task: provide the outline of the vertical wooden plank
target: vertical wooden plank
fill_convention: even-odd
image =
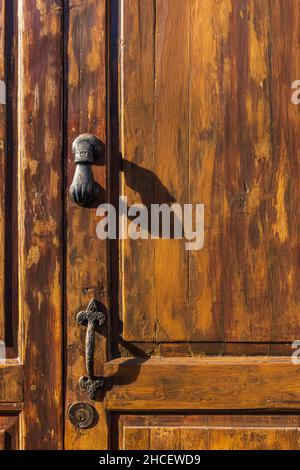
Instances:
[[[205,0],[201,2],[193,0],[191,8],[190,47],[190,121],[189,125],[190,143],[190,188],[192,204],[205,204],[205,242],[202,251],[191,251],[190,256],[189,274],[190,282],[190,306],[191,338],[195,340],[216,341],[222,339],[222,317],[223,307],[220,295],[222,260],[223,254],[219,252],[220,240],[223,236],[222,229],[228,216],[228,202],[225,190],[224,160],[225,156],[224,144],[225,110],[230,91],[230,82],[234,82],[235,76],[230,74],[231,59],[229,45],[230,20],[232,12],[232,0],[223,0],[217,9],[215,0]],[[236,156],[233,152],[230,157],[232,166],[238,165]],[[231,108],[232,118],[234,120],[234,109]]]
[[[299,247],[300,227],[298,222],[300,215],[299,182],[300,174],[300,107],[292,102],[292,83],[300,78],[300,64],[299,60],[300,48],[300,0],[275,1],[270,1],[271,23],[272,59],[270,70],[270,82],[272,106],[272,164],[269,188],[270,207],[269,214],[270,233],[269,250],[270,276],[270,289],[269,294],[272,307],[272,341],[293,340],[299,337],[300,333],[299,311],[300,301],[300,291],[299,286],[300,278]]]
[[[124,177],[121,193],[128,197],[128,203],[143,203],[151,215],[151,204],[170,205],[177,202],[182,205],[189,202],[189,172],[188,161],[189,119],[188,102],[190,1],[148,1],[123,0],[122,4],[121,59],[120,99],[121,111],[121,145],[123,173]],[[125,340],[142,341],[177,341],[189,339],[189,317],[181,314],[188,309],[188,263],[189,255],[182,240],[160,240],[125,240],[121,245],[121,258],[122,292],[121,309]],[[151,225],[151,217],[149,217],[149,230]]]
[[[270,338],[271,328],[271,313],[269,293],[269,287],[272,282],[269,277],[269,258],[267,241],[269,236],[268,210],[266,204],[269,193],[269,186],[272,178],[270,172],[270,162],[272,158],[271,116],[270,91],[269,87],[270,51],[269,8],[267,2],[252,0],[246,5],[241,2],[234,6],[235,23],[240,39],[236,54],[237,68],[237,99],[238,149],[240,157],[240,210],[233,209],[231,215],[231,225],[240,221],[239,228],[232,237],[232,252],[235,251],[234,256],[235,269],[232,295],[234,316],[228,310],[225,319],[227,329],[226,339],[261,341]],[[237,291],[241,299],[235,301]]]
[[[270,164],[272,153],[270,129],[271,121],[271,112],[269,86],[270,49],[269,12],[268,3],[252,0],[247,2],[232,2],[232,11],[229,42],[232,79],[230,85],[225,118],[226,126],[224,130],[225,160],[225,189],[227,197],[228,213],[225,223],[226,231],[220,234],[219,245],[222,251],[222,270],[220,290],[224,309],[224,339],[230,341],[261,341],[270,339],[271,325],[270,290],[268,242],[269,235],[268,208],[269,186],[271,182]]]
[[[22,416],[22,448],[31,449],[62,449],[62,248],[62,195],[61,191],[62,183],[61,157],[62,151],[61,107],[62,47],[62,2],[58,0],[46,0],[37,2],[33,0],[20,0],[18,4],[19,30],[19,67],[20,71],[19,92],[19,195],[19,254],[19,305],[21,317],[21,359],[24,365],[24,391],[25,401]]]
[[[0,179],[1,183],[0,194],[0,341],[5,341],[5,258],[5,189],[6,185],[5,183],[6,161],[6,104],[4,100],[6,97],[6,92],[4,91],[6,87],[5,82],[6,77],[5,66],[5,0],[1,0],[0,3]]]
[[[230,341],[265,340],[270,338],[271,322],[268,264],[269,260],[267,240],[269,236],[266,207],[270,182],[270,160],[272,155],[270,129],[269,58],[270,49],[269,36],[269,2],[249,1],[224,1],[216,12],[214,1],[206,0],[200,3],[194,0],[192,19],[191,126],[191,182],[192,200],[194,204],[200,201],[205,204],[205,250],[191,253],[191,313],[194,339],[216,340],[223,337]]]
[[[174,202],[184,205],[189,202],[189,65],[189,50],[190,0],[156,0],[156,39],[155,54],[156,58],[155,75],[155,163],[154,170],[161,186],[167,190],[155,195],[155,202],[159,204]],[[185,248],[184,240],[160,240],[155,243],[154,286],[156,325],[156,340],[161,341],[178,341],[188,339],[189,327],[189,316],[182,312],[187,312],[189,299],[189,286],[188,273],[189,255]]]
[[[83,392],[79,390],[78,383],[81,376],[86,375],[85,362],[85,344],[86,328],[79,325],[76,321],[76,316],[79,311],[86,308],[92,298],[102,303],[104,312],[108,315],[107,296],[107,275],[106,242],[98,239],[96,233],[96,226],[100,219],[96,215],[96,207],[83,208],[73,204],[66,193],[66,314],[67,359],[66,366],[66,406],[65,445],[67,449],[106,449],[108,445],[107,417],[105,410],[105,398],[99,394],[96,400],[90,402],[97,412],[98,416],[92,427],[86,430],[80,430],[72,425],[68,418],[68,410],[71,404],[78,401],[89,401],[89,397]],[[65,4],[65,32],[66,64],[65,69],[67,109],[67,126],[66,130],[67,142],[66,192],[72,183],[75,167],[71,148],[73,140],[81,133],[92,133],[105,144],[106,138],[106,0],[88,0],[84,2],[71,0]],[[106,350],[106,338],[97,332],[96,338],[94,362],[96,375],[103,374],[103,363],[107,361]],[[105,203],[106,173],[106,166],[93,166],[94,179],[102,186],[102,194],[96,204]]]
[[[150,212],[150,205],[154,202],[154,194],[157,189],[157,179],[154,172],[155,126],[154,106],[155,54],[155,0],[123,0],[121,10],[122,18],[120,60],[121,64],[120,123],[123,180],[121,190],[128,199],[128,206],[139,203],[145,205]],[[123,336],[125,340],[155,341],[154,283],[153,278],[154,252],[154,240],[129,240],[123,241],[122,260],[123,269],[121,305],[121,313],[124,326]]]

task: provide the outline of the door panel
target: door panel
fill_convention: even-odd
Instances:
[[[22,446],[54,449],[62,447],[62,330],[62,172],[62,131],[61,127],[62,87],[62,58],[61,51],[62,1],[45,1],[38,3],[32,0],[18,1],[19,35],[20,50],[19,55],[19,141],[19,251],[21,258],[19,265],[19,297],[22,337],[20,355],[25,367],[24,394],[25,398],[23,422]],[[35,50],[39,50],[39,61],[36,56]]]
[[[297,383],[297,378],[300,371],[300,366],[294,365],[289,357],[284,358],[274,357],[270,358],[248,357],[222,357],[198,358],[188,357],[186,358],[153,358],[115,359],[105,366],[105,374],[108,378],[108,389],[106,395],[108,408],[112,410],[149,410],[153,409],[166,410],[239,410],[274,409],[278,410],[295,409],[300,398],[300,393]]]
[[[96,238],[96,203],[88,207],[78,207],[66,197],[65,213],[66,247],[66,409],[65,444],[68,449],[104,449],[111,446],[122,449],[202,449],[258,449],[299,449],[298,387],[299,367],[291,362],[291,344],[300,333],[297,312],[299,308],[298,217],[300,211],[298,191],[299,111],[291,101],[291,85],[299,73],[299,0],[265,2],[221,0],[114,0],[110,2],[90,0],[84,3],[70,1],[64,12],[65,75],[66,192],[72,183],[75,167],[70,144],[80,134],[88,132],[99,138],[105,147],[106,159],[93,167],[94,178],[102,187],[100,202],[107,201],[117,206],[120,196],[127,197],[128,205],[141,202],[149,209],[152,204],[205,204],[205,244],[202,250],[188,252],[185,247],[186,240],[164,240],[159,232],[157,239],[104,241]],[[105,386],[92,397],[78,385],[80,377],[85,374],[85,329],[76,322],[76,314],[86,308],[92,298],[97,300],[106,316],[106,326],[96,331],[95,376],[104,375]],[[84,429],[74,426],[69,419],[70,405],[92,404],[95,415],[93,424]],[[282,45],[282,36],[293,46],[293,51]]]
[[[128,204],[142,201],[148,208],[151,203],[203,203],[205,207],[205,245],[203,251],[186,252],[184,240],[123,241],[120,311],[122,315],[124,338],[129,341],[170,342],[200,341],[251,342],[285,342],[294,340],[300,333],[298,317],[299,301],[299,228],[297,224],[300,208],[297,192],[300,124],[298,108],[291,103],[291,84],[299,75],[299,29],[297,0],[266,2],[254,1],[177,0],[137,1],[125,0],[121,2],[120,95],[120,144],[122,155],[122,194],[128,197]],[[286,44],[293,44],[292,48],[282,46],[282,37],[286,37]]]
[[[6,177],[0,192],[0,291],[0,332],[8,347],[8,359],[0,367],[0,439],[0,447],[53,449],[63,447],[62,425],[64,400],[64,445],[66,449],[189,449],[260,449],[299,449],[299,366],[291,362],[291,342],[299,338],[299,196],[299,110],[291,101],[291,83],[299,78],[300,0],[111,0],[79,0],[0,1],[0,13],[5,20],[5,33],[0,28],[0,51],[6,51],[0,62],[0,79],[9,84],[6,105],[0,105],[1,175]],[[95,230],[99,221],[95,208],[103,201],[118,204],[119,196],[127,197],[128,205],[141,202],[149,209],[152,204],[205,204],[205,242],[202,251],[186,251],[186,240],[164,240],[159,232],[157,240],[98,240]],[[101,186],[99,198],[88,207],[77,206],[68,196],[76,168],[71,147],[76,136],[88,132],[101,140],[102,156],[92,167],[94,179]],[[105,316],[105,327],[87,329],[77,321],[77,312],[84,311],[93,298]],[[104,376],[104,387],[93,394],[79,386],[80,380],[93,368],[92,380]],[[83,429],[82,414],[70,415],[74,406],[93,414],[93,420]],[[87,348],[86,338],[91,339],[91,330],[95,335],[95,348]],[[8,66],[10,54],[14,65]]]
[[[19,417],[15,415],[0,415],[0,450],[19,450]]]
[[[0,0],[0,74],[1,85],[0,122],[0,180],[0,336],[1,346],[0,369],[0,429],[4,431],[1,445],[8,449],[58,449],[62,447],[62,225],[62,46],[62,3],[58,0],[45,0],[38,2],[31,0]]]
[[[211,415],[205,416],[127,416],[119,416],[117,423],[119,433],[118,440],[118,448],[124,450],[246,450],[298,450],[300,445],[299,416],[229,416],[223,415],[215,416]]]
[[[300,334],[298,316],[299,298],[298,227],[294,215],[300,212],[297,178],[298,166],[299,110],[291,101],[291,85],[299,74],[299,43],[298,0],[268,2],[217,0],[123,0],[111,4],[110,43],[110,169],[109,182],[115,203],[117,194],[127,198],[128,205],[141,202],[149,209],[151,204],[203,203],[205,207],[205,244],[202,250],[188,252],[185,247],[186,240],[120,240],[118,246],[110,243],[113,268],[111,275],[119,275],[118,282],[112,280],[112,350],[114,358],[104,366],[107,385],[105,396],[107,411],[153,415],[154,409],[168,414],[153,424],[150,417],[122,416],[118,422],[119,438],[115,448],[186,448],[188,440],[198,448],[249,448],[298,448],[298,416],[295,427],[281,412],[297,409],[298,393],[294,383],[300,368],[291,362],[291,344]],[[194,416],[196,411],[234,411],[241,413],[237,419],[205,422]],[[247,410],[270,411],[276,409],[277,416],[244,418]],[[169,412],[176,410],[188,412],[192,417],[178,416],[175,425]],[[293,52],[281,44],[283,35],[293,46]],[[188,420],[196,420],[195,430]]]

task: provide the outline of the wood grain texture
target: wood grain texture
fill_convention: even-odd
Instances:
[[[7,414],[5,415],[0,415],[0,450],[19,450],[20,446],[19,445],[19,437],[20,433],[19,424],[19,416],[14,414]]]
[[[300,167],[299,163],[300,109],[291,102],[291,84],[300,74],[300,65],[297,59],[300,52],[299,36],[300,2],[291,0],[283,2],[277,0],[270,3],[270,9],[273,53],[271,66],[272,124],[273,145],[272,150],[272,172],[270,177],[269,196],[272,202],[269,219],[271,234],[269,246],[269,260],[271,269],[270,296],[272,308],[272,340],[276,340],[290,335],[299,336],[299,318],[297,313],[299,306],[300,293],[299,288],[300,271],[299,256],[299,226],[297,222],[300,213],[299,184]],[[283,45],[281,38],[284,33],[285,40]]]
[[[0,448],[55,449],[63,448],[63,407],[65,403],[65,449],[107,449],[111,439],[116,447],[127,449],[299,449],[300,367],[291,363],[291,343],[300,336],[299,191],[299,108],[291,102],[291,83],[300,78],[300,0],[115,0],[111,3],[104,0],[20,0],[11,2],[0,0],[0,80],[9,80],[9,111],[0,105],[0,341],[9,330],[9,356],[16,358],[17,312],[19,308],[19,359],[0,366]],[[67,195],[75,170],[71,144],[79,134],[89,132],[101,139],[106,158],[93,167],[93,175],[102,188],[98,203],[107,201],[107,193],[128,196],[128,204],[197,203],[205,204],[205,247],[200,252],[186,252],[184,240],[121,240],[116,258],[108,259],[107,243],[96,237],[96,204],[87,209],[73,205]],[[98,416],[90,430],[77,430],[67,418],[70,404],[89,399],[78,388],[78,379],[85,374],[85,328],[76,323],[76,313],[85,308],[93,297],[100,301],[108,319],[104,329],[96,334],[95,373],[106,377],[106,391],[91,402]],[[106,76],[113,55],[119,58],[111,81]],[[112,136],[119,135],[116,142],[107,142],[107,123]],[[114,327],[112,344],[109,316],[115,314]],[[121,358],[109,361],[116,351],[117,342]],[[119,313],[109,307],[119,302]],[[121,31],[106,31],[117,24]],[[63,338],[65,338],[65,362],[63,366]],[[116,115],[108,116],[116,105]],[[66,387],[63,401],[63,380]]]
[[[155,112],[154,94],[155,90],[155,67],[153,50],[155,45],[154,28],[149,28],[149,19],[152,25],[156,17],[155,5],[152,0],[147,0],[142,3],[138,1],[125,0],[122,4],[122,11],[126,18],[123,25],[121,56],[122,91],[120,97],[120,106],[122,114],[120,121],[120,127],[122,131],[120,146],[122,150],[122,186],[126,185],[126,195],[129,205],[136,203],[142,203],[149,207],[154,198],[155,188],[154,158]],[[155,331],[154,302],[155,288],[153,278],[155,243],[151,240],[129,240],[124,243],[124,250],[123,269],[129,275],[124,277],[121,283],[121,288],[125,295],[121,300],[120,307],[124,317],[124,338],[129,339],[134,337],[140,340],[150,340],[155,338]],[[137,283],[135,279],[143,279],[143,283]],[[136,302],[137,298],[144,299],[142,303]],[[136,86],[132,87],[132,80],[136,81]],[[136,121],[140,124],[137,130]],[[130,270],[134,264],[134,271]]]
[[[61,115],[62,56],[61,52],[62,40],[62,2],[58,0],[47,0],[40,2],[29,0],[20,0],[18,4],[19,20],[19,39],[20,49],[19,58],[20,78],[19,101],[19,219],[19,272],[19,302],[22,329],[21,334],[22,351],[21,359],[24,364],[25,381],[24,390],[25,403],[22,415],[22,447],[29,449],[60,449],[62,445],[62,262],[61,224],[62,220],[62,172],[61,168],[62,142]]]
[[[80,133],[93,133],[105,146],[106,136],[106,1],[88,0],[84,2],[76,0],[70,0],[65,7],[66,85],[67,118],[66,139],[67,152],[66,181],[66,223],[66,323],[67,345],[66,381],[67,385],[66,398],[66,417],[71,404],[78,401],[89,401],[87,395],[79,390],[78,383],[80,377],[86,374],[85,363],[85,342],[86,328],[76,323],[76,314],[87,306],[92,298],[100,301],[107,316],[107,275],[106,242],[98,239],[96,235],[96,226],[100,219],[96,215],[96,205],[105,202],[106,166],[93,166],[93,176],[102,188],[101,197],[93,207],[85,208],[79,207],[72,203],[67,194],[69,188],[72,182],[75,168],[71,147],[73,141]],[[70,421],[66,419],[65,440],[65,449],[107,449],[108,436],[105,403],[99,395],[96,400],[90,403],[95,407],[98,417],[92,428],[87,430],[80,430],[71,425]],[[95,375],[103,375],[103,364],[106,360],[106,339],[101,333],[96,333],[95,354]]]
[[[17,364],[13,365],[5,365],[0,365],[0,403],[19,403],[23,401],[24,397],[23,387],[24,383],[24,372],[22,366]]]
[[[300,396],[297,378],[300,370],[299,366],[293,365],[290,358],[233,357],[223,358],[152,358],[147,361],[140,359],[115,360],[106,365],[106,376],[110,377],[107,395],[107,408],[113,410],[140,410],[163,409],[174,410],[178,409],[193,410],[207,409],[212,410],[220,409],[224,410],[259,409],[267,410],[280,409],[297,409]]]
[[[248,450],[298,450],[300,445],[299,416],[242,416],[216,416],[184,416],[131,416],[120,416],[118,421],[119,435],[118,448],[124,450]]]
[[[120,317],[123,322],[124,336],[127,341],[173,342],[177,341],[278,342],[292,341],[300,335],[300,325],[297,314],[299,307],[299,229],[297,222],[299,215],[299,107],[291,102],[291,85],[299,76],[299,1],[224,0],[216,5],[216,0],[171,0],[143,1],[123,0],[121,4],[120,91],[120,129],[123,164],[123,185],[120,191],[132,202],[143,202],[148,208],[151,203],[203,203],[205,207],[205,245],[202,251],[186,253],[183,241],[173,240],[139,241],[123,241],[121,249],[121,278],[122,292]]]
[[[19,416],[12,411],[11,409],[10,413],[2,414],[0,416],[0,450],[20,450],[19,440],[20,442],[20,423]]]

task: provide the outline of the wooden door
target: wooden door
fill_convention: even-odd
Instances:
[[[96,134],[106,146],[106,164],[95,168],[94,173],[103,188],[107,187],[107,200],[117,207],[119,196],[127,197],[129,204],[205,204],[205,240],[203,250],[186,251],[185,240],[172,239],[100,241],[95,236],[95,227],[99,220],[94,209],[78,208],[68,202],[66,214],[67,246],[66,288],[67,341],[66,388],[66,448],[163,449],[299,449],[299,430],[300,366],[292,363],[292,343],[300,336],[299,193],[300,108],[292,102],[292,83],[300,77],[299,48],[300,2],[296,0],[124,0],[79,2],[70,0],[67,27],[68,139],[68,186],[72,181],[74,165],[69,143],[81,132]],[[78,388],[79,377],[85,373],[84,356],[85,329],[76,324],[76,313],[86,307],[92,297],[101,302],[107,318],[106,324],[96,336],[95,375],[105,375],[105,387],[94,401]],[[68,420],[69,405],[84,401],[90,402],[97,412],[97,420],[90,429],[77,429]]]
[[[0,449],[256,449],[298,449],[300,445],[300,365],[292,362],[292,342],[300,340],[299,187],[300,117],[292,86],[300,77],[300,0],[0,0],[0,340]],[[102,240],[97,237],[97,206],[104,202],[119,206],[119,197],[127,198],[128,206],[139,203],[150,209],[152,204],[204,204],[204,245],[200,250],[187,251],[185,239],[163,239],[159,231],[157,238]],[[68,196],[82,158],[86,157],[84,170],[99,186],[96,199],[82,207]],[[78,136],[88,133],[98,139],[100,150],[94,161],[86,148],[74,158],[72,144]],[[93,317],[88,326],[83,320],[87,310]],[[93,390],[79,385],[96,385]],[[5,359],[1,354],[5,342]]]
[[[63,302],[62,275],[62,226],[62,184],[63,180],[62,163],[62,24],[63,12],[62,1],[0,0],[0,235],[0,449],[61,449],[63,445],[62,354],[62,306]]]

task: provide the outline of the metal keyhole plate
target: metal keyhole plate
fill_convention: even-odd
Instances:
[[[69,409],[69,418],[72,424],[76,427],[83,429],[89,428],[95,420],[96,415],[95,411],[93,407],[87,403],[78,402],[71,405]]]

